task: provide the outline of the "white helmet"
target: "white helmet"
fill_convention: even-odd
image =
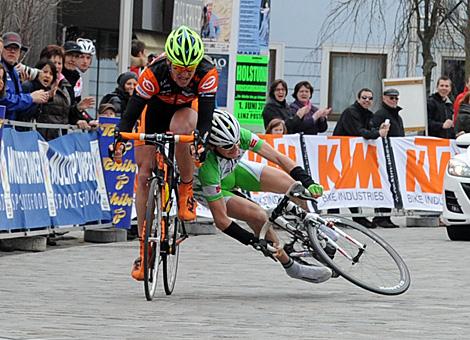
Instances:
[[[213,115],[211,132],[209,140],[209,144],[216,146],[222,146],[235,144],[239,142],[240,138],[240,125],[236,118],[231,114],[226,111],[215,109]]]
[[[81,53],[93,55],[95,55],[96,52],[94,44],[90,39],[78,38],[76,42],[80,47],[81,49]]]

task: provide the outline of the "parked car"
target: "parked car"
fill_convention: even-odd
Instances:
[[[470,132],[458,137],[456,141],[458,147],[465,150],[450,159],[444,178],[444,194],[445,202],[442,216],[443,220],[446,225],[448,237],[452,240],[470,240],[470,147]]]

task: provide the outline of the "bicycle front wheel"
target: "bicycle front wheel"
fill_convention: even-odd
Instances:
[[[346,279],[360,287],[375,293],[386,295],[398,295],[404,293],[409,287],[411,281],[409,271],[405,263],[399,255],[383,238],[357,223],[339,216],[322,216],[325,220],[333,222],[337,230],[336,251],[331,251],[334,246],[330,242],[327,247],[321,229],[313,223],[307,226],[310,240],[315,251],[324,263]]]
[[[144,290],[146,298],[149,301],[153,299],[156,290],[158,277],[159,268],[161,261],[161,253],[162,217],[162,210],[160,187],[156,178],[151,181],[147,203],[146,218],[145,223],[144,256],[143,260],[144,268]]]
[[[179,258],[179,245],[181,241],[181,223],[176,216],[167,218],[168,224],[166,230],[168,234],[168,238],[166,244],[167,250],[163,256],[163,277],[165,293],[168,295],[172,294],[175,285],[177,273]]]

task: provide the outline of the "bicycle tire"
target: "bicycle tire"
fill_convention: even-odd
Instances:
[[[149,193],[147,203],[145,226],[144,253],[143,259],[144,269],[144,290],[146,298],[149,301],[153,299],[156,290],[158,279],[158,274],[161,261],[161,238],[162,232],[161,189],[158,183],[158,179],[154,178],[150,184]]]
[[[167,252],[163,256],[163,276],[164,288],[166,295],[171,295],[174,289],[176,280],[179,260],[179,244],[181,232],[180,231],[180,222],[176,216],[168,217],[168,224],[166,230],[168,234],[167,245]]]
[[[378,235],[359,224],[355,222],[339,216],[329,215],[321,217],[326,220],[334,222],[336,227],[366,246],[364,251],[357,262],[353,263],[337,250],[332,259],[323,248],[325,240],[321,240],[319,229],[315,223],[312,223],[307,226],[310,241],[314,250],[324,263],[353,284],[372,292],[384,295],[398,295],[407,291],[411,283],[410,273],[404,261],[391,245]],[[358,248],[345,238],[338,234],[338,238],[335,242],[353,256],[357,254]]]

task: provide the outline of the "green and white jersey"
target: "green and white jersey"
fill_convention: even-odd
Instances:
[[[252,133],[247,129],[241,128],[240,133],[240,155],[235,159],[226,159],[216,155],[214,151],[209,151],[203,165],[195,171],[195,181],[194,185],[195,191],[201,191],[205,199],[209,202],[217,200],[223,197],[222,191],[224,188],[224,179],[228,177],[235,169],[240,162],[245,152],[249,150],[256,152],[261,148],[263,141],[256,135]]]

